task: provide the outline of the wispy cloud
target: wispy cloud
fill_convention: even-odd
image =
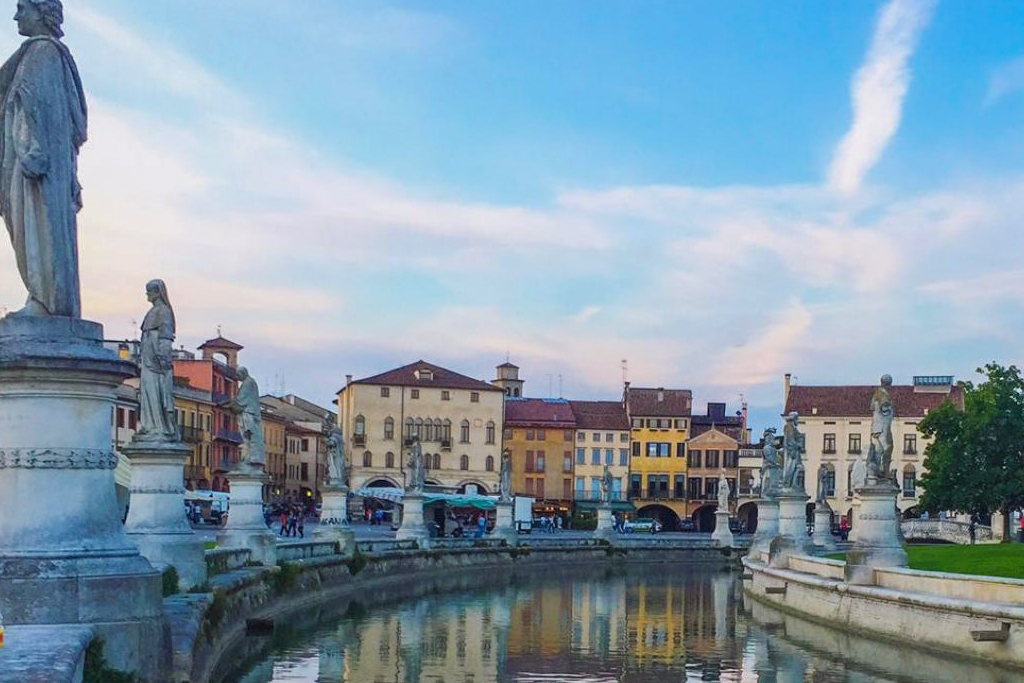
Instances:
[[[904,98],[910,81],[910,71],[907,64],[923,30],[930,20],[936,0],[892,0],[880,11],[871,45],[865,61],[855,75],[852,86],[854,122],[837,149],[829,173],[829,184],[834,189],[847,194],[860,189],[865,176],[880,158],[885,148],[899,126]]]
[[[1020,56],[1007,62],[994,69],[990,76],[984,103],[990,105],[1014,92],[1024,91],[1024,56]]]

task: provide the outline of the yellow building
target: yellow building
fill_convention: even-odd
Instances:
[[[211,429],[213,409],[211,392],[194,388],[183,378],[175,377],[175,384],[173,392],[176,416],[179,426],[182,442],[190,448],[192,453],[185,465],[184,480],[186,488],[193,490],[210,489],[211,475],[210,451],[212,440]]]
[[[577,511],[595,509],[597,502],[601,500],[601,480],[606,466],[612,477],[612,500],[626,502],[628,485],[630,460],[630,425],[624,405],[619,401],[574,401],[569,402],[576,420],[575,457],[574,475],[575,479],[574,496]],[[632,512],[632,507],[627,502],[625,509]]]
[[[505,428],[503,436],[503,449],[510,453],[512,470],[512,485],[514,493],[536,498],[534,509],[537,514],[570,515],[573,496],[575,417],[568,401],[564,399],[509,398],[505,397]]]
[[[262,418],[266,456],[265,470],[269,479],[264,497],[265,501],[279,501],[284,500],[286,493],[286,477],[287,473],[286,456],[286,421],[283,416],[276,414],[264,404],[262,408]]]
[[[634,388],[627,383],[625,389],[625,402],[631,428],[632,451],[631,455],[629,493],[639,516],[658,518],[665,529],[676,529],[680,517],[686,516],[686,445],[689,435],[692,406],[692,392],[687,390],[656,388]]]

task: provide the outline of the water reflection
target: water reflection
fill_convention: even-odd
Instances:
[[[735,574],[654,565],[640,572],[563,576],[514,574],[478,577],[486,589],[463,583],[460,591],[367,610],[358,604],[347,606],[348,616],[334,617],[317,631],[297,635],[243,675],[229,680],[247,683],[418,683],[423,682],[494,683],[611,682],[719,681],[787,683],[805,681],[857,683],[875,681],[935,683],[969,681],[992,683],[1017,680],[1016,674],[863,639],[794,618],[744,600]]]

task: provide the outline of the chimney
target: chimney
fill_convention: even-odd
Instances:
[[[664,401],[664,390],[663,388],[659,388],[657,394],[657,400],[659,403]]]
[[[346,381],[346,387],[350,385],[352,383],[353,379],[353,375],[349,374],[345,375]]]
[[[791,382],[792,377],[791,373],[786,373],[784,376],[784,410],[788,401],[788,397],[790,392]]]

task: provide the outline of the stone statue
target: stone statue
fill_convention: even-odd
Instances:
[[[81,207],[81,189],[77,179],[77,156],[87,134],[87,107],[77,67],[67,47],[61,42],[63,10],[60,0],[19,0],[15,18],[21,35],[28,37],[0,71],[0,210],[11,239],[19,273],[28,292],[27,302],[19,315],[81,317],[77,238],[77,214]]]
[[[406,488],[407,492],[418,494],[422,494],[425,484],[425,472],[424,463],[421,446],[419,438],[414,436],[410,448],[410,456],[408,462],[408,470]]]
[[[818,467],[817,478],[817,482],[816,501],[818,505],[827,507],[827,498],[830,469],[823,463]]]
[[[785,418],[784,436],[784,450],[785,458],[782,482],[782,488],[799,491],[803,488],[799,484],[799,473],[803,471],[803,455],[806,451],[806,437],[798,430],[798,421],[799,417],[797,412],[792,412]]]
[[[172,347],[176,330],[175,316],[163,280],[155,279],[146,284],[146,295],[152,306],[145,316],[141,328],[141,356],[139,402],[139,422],[138,435],[140,439],[153,441],[178,442],[180,438],[173,397],[173,352]]]
[[[499,477],[499,483],[500,501],[504,502],[508,502],[512,500],[512,485],[511,454],[507,450],[502,453]]]
[[[243,442],[240,463],[253,467],[265,467],[266,456],[262,424],[261,405],[259,390],[257,383],[249,374],[246,368],[240,366],[237,371],[241,380],[236,397],[232,400],[230,407],[238,414],[243,438]]]
[[[601,502],[606,503],[611,502],[612,498],[613,478],[607,465],[605,465],[603,471],[601,482]]]
[[[328,470],[328,484],[336,487],[348,486],[348,473],[345,464],[343,432],[337,426],[333,426],[329,432],[326,445],[327,449],[326,458]]]
[[[761,497],[765,499],[771,499],[777,496],[781,478],[782,466],[780,454],[775,445],[776,429],[770,426],[763,431],[763,462],[761,470],[761,482],[760,487]]]
[[[881,377],[881,384],[873,393],[870,406],[872,412],[871,439],[867,457],[867,465],[868,477],[879,482],[891,479],[890,468],[894,444],[892,430],[892,426],[895,416],[891,395],[892,377],[887,374]]]
[[[724,469],[720,474],[718,486],[718,492],[717,496],[718,500],[718,510],[723,511],[728,511],[729,507],[729,503],[730,487]]]

